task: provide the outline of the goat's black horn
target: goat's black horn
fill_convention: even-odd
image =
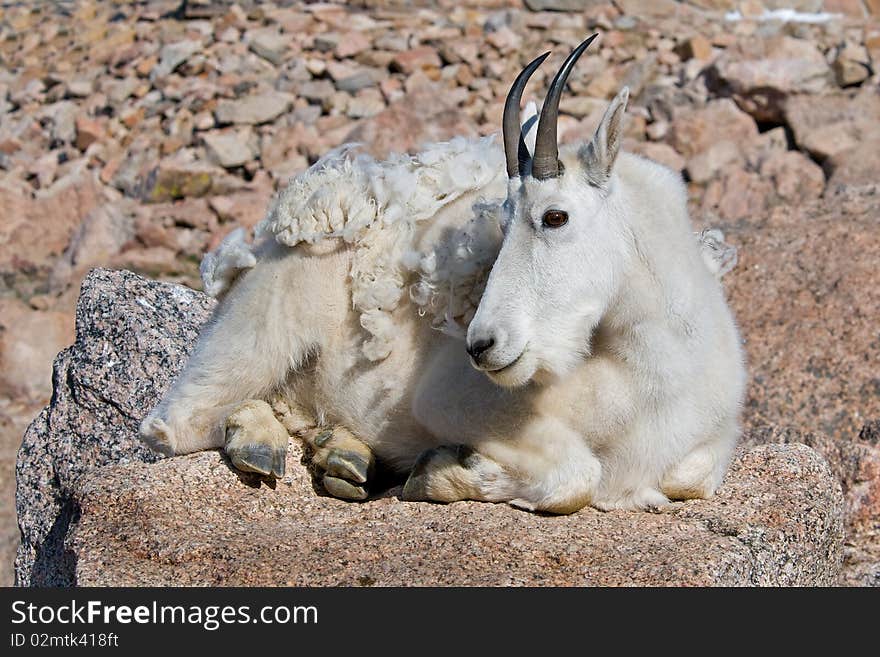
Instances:
[[[517,177],[528,161],[528,152],[521,134],[520,115],[520,101],[524,88],[532,74],[549,55],[548,51],[532,61],[523,69],[514,82],[507,96],[503,112],[502,132],[507,166],[507,173],[510,178]]]
[[[559,168],[557,138],[557,126],[559,102],[568,77],[573,67],[581,55],[599,34],[594,34],[576,48],[567,58],[553,80],[544,102],[538,124],[535,147],[532,165],[532,175],[537,179],[542,180],[557,177],[559,173]]]

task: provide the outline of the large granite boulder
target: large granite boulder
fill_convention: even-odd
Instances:
[[[17,583],[27,585],[61,585],[74,583],[73,565],[75,557],[63,544],[69,528],[78,515],[74,481],[84,472],[110,464],[156,461],[154,454],[137,439],[137,426],[183,365],[202,325],[208,318],[214,302],[206,296],[182,286],[151,282],[129,272],[95,269],[84,280],[76,314],[76,344],[60,353],[54,363],[52,400],[28,428],[18,454],[16,505],[22,538],[15,565]]]
[[[297,442],[291,441],[286,476],[271,489],[257,478],[234,471],[221,453],[209,452],[158,461],[136,438],[137,426],[180,369],[213,305],[206,296],[180,286],[149,281],[127,272],[95,270],[85,279],[77,312],[77,342],[56,359],[53,401],[30,426],[19,454],[17,504],[23,539],[16,563],[17,582],[22,585],[297,584],[830,584],[838,581],[843,545],[843,497],[825,459],[803,444],[762,444],[741,451],[720,493],[714,499],[672,504],[658,513],[600,512],[588,509],[567,518],[527,514],[499,504],[461,503],[447,506],[400,501],[396,488],[365,504],[350,504],[316,494]]]

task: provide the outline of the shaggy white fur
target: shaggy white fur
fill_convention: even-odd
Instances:
[[[416,155],[395,155],[387,161],[378,161],[349,144],[333,150],[293,180],[273,199],[265,219],[255,229],[256,240],[271,238],[291,247],[304,243],[313,245],[328,239],[340,239],[357,246],[350,273],[353,306],[361,313],[361,325],[369,335],[361,350],[373,362],[388,357],[396,332],[391,316],[411,283],[410,298],[432,317],[432,325],[461,338],[479,302],[482,287],[500,243],[491,224],[501,201],[478,204],[467,231],[423,254],[415,249],[419,223],[434,217],[440,209],[469,192],[482,189],[503,171],[504,154],[492,136],[480,139],[459,138],[430,145]],[[205,291],[214,297],[223,296],[239,272],[257,263],[239,230],[234,232],[213,252],[204,258],[201,268]]]
[[[410,253],[404,263],[408,268],[417,272],[419,280],[410,286],[410,298],[420,309],[420,315],[430,315],[432,326],[448,335],[461,339],[465,338],[468,325],[476,312],[490,271],[501,245],[501,234],[498,227],[501,202],[486,201],[472,205],[473,216],[452,238],[424,254]]]

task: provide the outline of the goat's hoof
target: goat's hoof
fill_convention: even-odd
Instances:
[[[331,450],[326,462],[326,474],[340,478],[359,484],[363,484],[367,482],[371,463],[360,454],[346,450]]]
[[[473,450],[463,446],[442,446],[421,452],[405,484],[400,498],[405,501],[455,501],[463,498],[458,495],[451,495],[444,483],[442,474],[444,470],[459,467],[463,467],[461,462],[473,454]]]
[[[401,500],[406,501],[432,501],[429,491],[427,477],[423,476],[415,477],[411,475],[405,483],[401,495]]]
[[[373,476],[375,460],[370,448],[342,426],[331,429],[318,429],[304,437],[313,450],[311,461],[322,478],[323,488],[332,496],[347,500],[365,500],[368,496],[368,483]]]
[[[241,403],[226,419],[226,438],[225,451],[235,467],[240,470],[278,478],[284,477],[287,446],[289,437],[285,429],[275,417],[267,403],[260,400],[248,400]]]
[[[236,447],[227,446],[226,452],[235,467],[241,471],[252,472],[266,476],[270,476],[281,479],[285,473],[285,465],[286,451],[266,445],[253,444]]]
[[[361,501],[366,499],[368,495],[367,489],[362,485],[356,485],[347,480],[329,475],[325,475],[322,481],[325,491],[334,497],[345,500]]]

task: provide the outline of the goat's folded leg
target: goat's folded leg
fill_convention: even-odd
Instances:
[[[312,451],[311,462],[321,480],[324,489],[332,496],[348,500],[365,500],[369,493],[369,484],[375,471],[375,459],[371,449],[344,427],[337,426],[331,429],[325,428],[316,428],[305,433],[304,438]]]
[[[287,431],[275,416],[267,401],[251,399],[239,403],[228,415],[225,422],[225,451],[235,467],[240,470],[278,478],[283,478],[289,437]]]
[[[424,451],[416,462],[404,486],[402,500],[414,501],[454,502],[468,499],[473,500],[497,502],[511,501],[516,495],[517,486],[514,475],[500,465],[466,445],[444,445]]]
[[[564,514],[572,513],[591,503],[601,477],[601,465],[581,436],[553,418],[538,418],[509,440],[490,439],[469,445],[447,445],[428,450],[419,457],[404,487],[402,499],[413,501],[453,502],[466,499],[493,502],[506,502],[525,510]]]

